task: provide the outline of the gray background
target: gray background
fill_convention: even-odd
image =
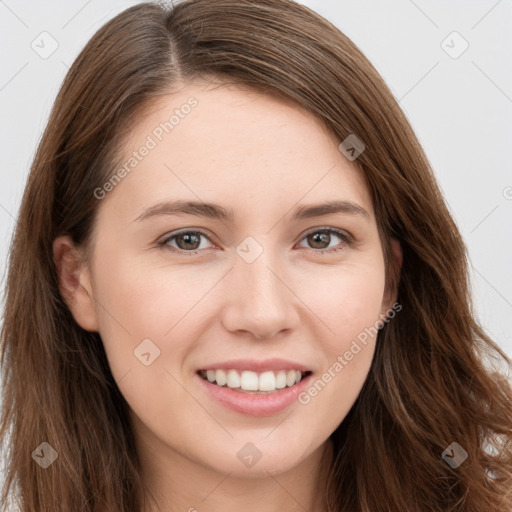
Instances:
[[[508,152],[512,138],[512,2],[508,0],[453,0],[449,1],[405,0],[384,1],[370,0],[303,0],[305,4],[329,19],[354,41],[372,62],[388,84],[414,128],[430,160],[449,205],[467,244],[471,260],[475,306],[482,325],[507,353],[512,357],[512,168]],[[46,1],[0,0],[0,41],[2,46],[0,72],[0,141],[0,254],[2,286],[5,280],[7,253],[29,166],[60,84],[77,54],[97,29],[121,10],[136,3],[116,0]],[[57,44],[57,49],[50,55],[44,55]],[[469,47],[459,55],[467,43]]]

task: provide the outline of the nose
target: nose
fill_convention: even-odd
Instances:
[[[290,276],[285,272],[278,271],[275,262],[270,261],[265,252],[256,260],[249,264],[239,257],[235,263],[233,270],[228,276],[229,281],[225,282],[225,299],[221,314],[223,327],[232,333],[249,333],[258,340],[269,339],[284,331],[292,331],[298,326],[300,319],[298,308],[299,301],[293,292],[293,287]]]

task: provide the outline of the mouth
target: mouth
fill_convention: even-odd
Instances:
[[[300,395],[311,383],[313,372],[300,363],[284,359],[275,358],[262,360],[235,359],[221,363],[214,363],[196,371],[196,375],[201,387],[208,397],[221,406],[231,411],[247,416],[260,417],[271,416],[282,412],[297,402]]]
[[[303,371],[296,369],[291,369],[271,370],[260,372],[251,371],[249,370],[239,371],[235,369],[211,369],[207,370],[201,369],[196,372],[202,379],[214,385],[242,393],[266,395],[278,392],[286,388],[292,388],[313,373],[310,371]]]

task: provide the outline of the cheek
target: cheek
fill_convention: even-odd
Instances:
[[[117,260],[115,266],[109,270],[107,265],[97,272],[96,280],[98,284],[95,291],[99,301],[103,301],[105,307],[98,310],[106,329],[116,319],[125,324],[127,330],[133,331],[134,336],[149,336],[162,337],[168,331],[196,305],[216,280],[217,271],[202,270],[198,267],[170,266],[161,268],[151,268],[138,264],[135,258],[131,260]]]
[[[304,300],[321,320],[324,327],[316,332],[317,345],[323,353],[323,366],[312,379],[307,389],[298,398],[298,402],[306,409],[305,421],[309,428],[314,428],[321,417],[326,432],[332,432],[343,420],[357,398],[366,379],[370,368],[381,318],[382,302],[385,282],[384,275],[384,266],[382,265],[352,267],[341,270],[337,269],[328,279],[316,280],[317,286],[301,292]]]
[[[201,325],[197,318],[212,316],[215,305],[205,299],[211,289],[220,279],[225,271],[221,269],[215,269],[197,266],[149,267],[137,264],[136,258],[128,259],[118,258],[114,261],[108,262],[108,256],[101,260],[103,265],[96,267],[94,292],[101,335],[114,378],[121,377],[130,369],[138,370],[142,363],[135,358],[140,346],[147,346],[153,358],[153,353],[158,355],[151,367],[172,368],[192,346]],[[172,339],[172,351],[166,349]],[[152,344],[143,340],[151,340]]]
[[[203,271],[183,267],[150,268],[137,265],[135,259],[130,260],[116,259],[115,266],[105,265],[95,273],[96,286],[95,293],[97,297],[100,331],[111,372],[124,397],[139,418],[154,418],[157,410],[160,423],[167,425],[175,423],[180,419],[174,415],[180,407],[186,407],[193,411],[198,420],[197,431],[201,431],[199,420],[205,421],[204,412],[192,399],[183,386],[178,383],[184,380],[180,368],[199,337],[203,325],[198,320],[199,315],[204,315],[207,307],[207,301],[201,301],[222,275],[218,270]]]
[[[297,289],[297,294],[310,308],[325,327],[330,336],[324,339],[329,339],[333,349],[337,347],[342,348],[345,343],[354,337],[366,327],[373,325],[378,320],[382,309],[385,281],[383,262],[376,256],[374,262],[362,262],[328,269],[316,270],[314,274],[303,279],[301,287]]]

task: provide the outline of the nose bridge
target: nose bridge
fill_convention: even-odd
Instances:
[[[233,270],[230,274],[229,290],[223,317],[224,326],[231,331],[241,330],[249,331],[258,338],[270,337],[285,329],[289,329],[295,326],[298,320],[298,314],[295,309],[293,294],[285,283],[286,279],[281,276],[280,266],[270,251],[262,251],[253,261],[244,258],[244,254],[236,256]],[[239,247],[245,248],[242,243]]]

